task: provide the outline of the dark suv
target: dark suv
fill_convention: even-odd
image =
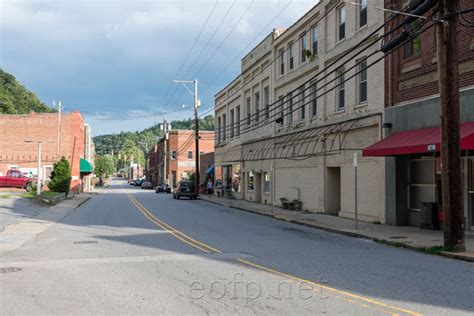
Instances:
[[[196,199],[198,195],[196,190],[195,183],[190,181],[181,181],[176,188],[173,193],[173,198],[178,199],[180,199],[180,197],[187,197],[191,199]]]

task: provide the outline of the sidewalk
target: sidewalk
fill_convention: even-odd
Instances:
[[[443,232],[421,229],[417,227],[403,226],[393,226],[363,222],[358,222],[358,230],[355,230],[354,220],[325,214],[308,213],[286,210],[279,207],[274,207],[272,212],[272,206],[247,201],[228,199],[206,195],[200,195],[201,200],[237,209],[262,215],[294,223],[354,237],[371,239],[378,242],[385,243],[395,246],[408,248],[431,253],[434,253],[453,258],[474,262],[474,232],[466,232],[466,252],[462,253],[454,253],[436,250],[436,246],[440,248],[443,244]]]
[[[16,223],[10,223],[9,225],[5,226],[3,231],[0,231],[0,253],[11,251],[22,246],[25,243],[43,232],[53,225],[60,221],[70,213],[91,198],[96,193],[81,193],[56,205],[49,207],[42,207],[38,206],[39,210],[34,216],[25,218],[19,217]],[[12,208],[14,212],[16,207],[22,207],[21,205],[17,205]]]

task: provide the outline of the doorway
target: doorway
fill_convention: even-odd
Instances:
[[[474,158],[470,158],[468,159],[467,178],[467,202],[468,206],[467,211],[467,223],[466,228],[469,230],[473,230],[474,222]]]
[[[255,196],[255,202],[260,203],[262,199],[262,173],[258,172],[256,172],[255,175],[255,190],[254,188]]]
[[[336,214],[336,215],[340,212],[341,204],[341,167],[327,167],[327,190],[326,194],[327,202],[327,207],[326,212],[332,214]]]

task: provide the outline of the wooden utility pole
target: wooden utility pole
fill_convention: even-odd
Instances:
[[[444,245],[451,251],[461,252],[465,251],[464,232],[464,220],[463,197],[460,151],[460,112],[459,83],[459,71],[457,41],[457,19],[455,15],[456,10],[454,1],[439,0],[438,13],[439,18],[445,20],[444,24],[438,21],[437,34],[437,44],[438,70],[441,108],[441,131],[442,195],[444,215]]]

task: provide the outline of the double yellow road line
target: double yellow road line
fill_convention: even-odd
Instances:
[[[290,280],[307,283],[329,291],[334,293],[336,297],[350,303],[375,311],[391,315],[397,315],[400,313],[416,316],[422,315],[416,312],[388,304],[366,297],[317,283],[290,275],[240,258],[235,259],[241,264],[250,267]],[[153,213],[141,204],[132,194],[128,194],[128,197],[135,206],[144,216],[158,227],[169,233],[182,242],[206,253],[222,253],[222,251],[204,243],[196,240],[156,217]]]
[[[171,234],[182,242],[191,246],[206,253],[221,253],[221,251],[202,242],[196,240],[175,228],[170,225],[159,219],[150,211],[146,208],[134,197],[130,194],[127,195],[130,200],[144,216],[158,227],[167,232]]]

